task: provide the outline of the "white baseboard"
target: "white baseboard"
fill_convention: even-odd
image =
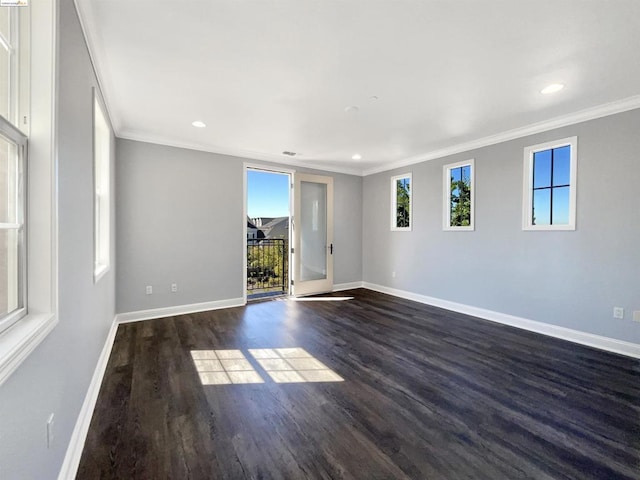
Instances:
[[[116,314],[116,320],[118,324],[173,316],[234,307],[242,306],[246,303],[243,298],[234,298],[230,299],[183,305],[153,309]]]
[[[86,395],[73,431],[68,445],[63,464],[58,476],[58,480],[72,480],[76,478],[77,473],[86,438],[102,382],[115,338],[118,326],[116,318],[114,318],[101,352]]]
[[[364,282],[362,287],[375,291],[461,313],[491,321],[515,327],[561,339],[588,346],[635,358],[640,358],[640,344],[636,344],[554,325],[489,310],[449,301],[437,298],[375,284]]]
[[[333,287],[333,292],[354,289],[363,287],[363,282],[361,281],[357,281],[359,282],[354,282],[338,284],[334,284]]]

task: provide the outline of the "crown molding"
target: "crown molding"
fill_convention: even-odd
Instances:
[[[314,169],[328,172],[339,173],[358,176],[362,176],[362,170],[338,167],[316,163],[300,159],[295,163],[292,158],[283,159],[278,155],[261,153],[248,150],[222,147],[211,145],[200,144],[196,142],[182,142],[160,136],[156,136],[132,130],[122,130],[115,133],[117,138],[185,149],[200,151],[215,154],[235,157],[245,160],[260,160],[273,163],[285,165],[289,167]]]
[[[123,128],[121,119],[116,110],[110,108],[111,93],[115,90],[109,79],[107,65],[98,63],[95,59],[100,58],[105,62],[107,57],[99,47],[99,43],[94,36],[91,28],[87,28],[95,18],[92,3],[79,0],[74,0],[80,23],[87,45],[91,61],[115,135],[120,138],[243,158],[251,160],[261,160],[278,164],[360,176],[366,176],[445,157],[451,155],[464,152],[587,121],[635,109],[640,108],[640,95],[632,96],[550,119],[448,147],[369,168],[353,168],[322,165],[322,162],[308,162],[304,160],[299,163],[293,163],[290,158],[284,159],[275,154],[267,154],[243,149],[225,148],[214,145],[207,145],[188,142],[181,142],[166,138]]]
[[[456,145],[405,159],[362,171],[362,176],[366,176],[440,158],[508,141],[551,130],[635,109],[640,108],[640,94],[627,98],[600,105],[569,114],[556,117],[545,121],[532,124]]]
[[[90,60],[96,79],[107,115],[114,132],[118,132],[122,124],[120,118],[115,109],[111,109],[109,100],[114,89],[108,77],[104,72],[109,70],[105,65],[107,57],[104,51],[99,48],[99,42],[96,41],[92,29],[87,26],[94,21],[95,16],[91,2],[79,0],[73,0],[77,15],[87,48]],[[102,68],[97,59],[99,58],[103,60]]]

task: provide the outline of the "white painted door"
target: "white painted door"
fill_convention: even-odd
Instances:
[[[294,242],[293,263],[293,291],[296,296],[332,291],[333,284],[333,178],[314,175],[294,173],[294,204],[293,227]]]

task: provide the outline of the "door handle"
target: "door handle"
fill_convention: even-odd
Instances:
[[[333,252],[333,245],[331,242],[330,247],[330,253],[332,256]]]

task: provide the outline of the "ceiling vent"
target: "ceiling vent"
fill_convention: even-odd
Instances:
[[[296,152],[287,151],[283,151],[282,154],[288,156],[292,157],[295,156],[296,156]]]

